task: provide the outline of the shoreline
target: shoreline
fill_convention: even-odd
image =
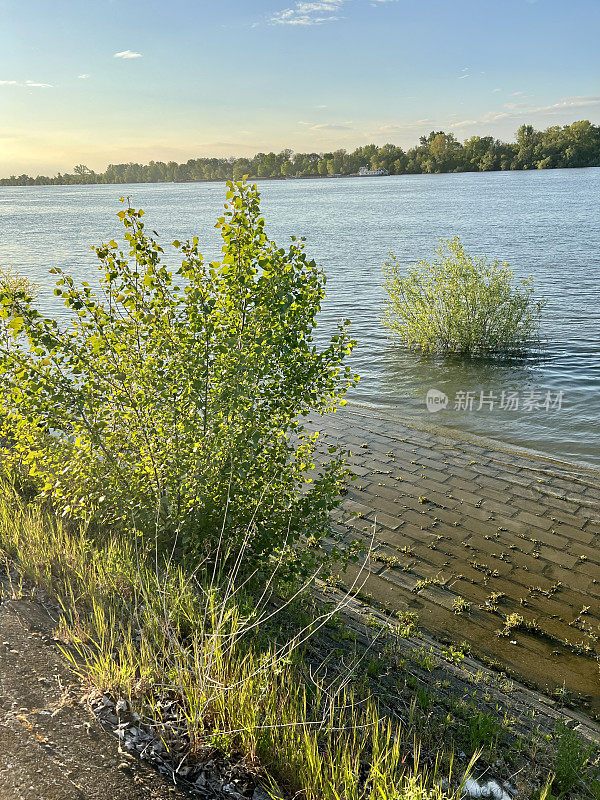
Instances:
[[[486,176],[492,174],[519,174],[525,172],[532,174],[552,172],[572,172],[580,170],[600,169],[600,165],[587,165],[589,166],[565,167],[551,167],[533,170],[523,170],[501,169],[488,171],[474,170],[451,171],[445,172],[411,172],[392,174],[385,176],[365,176],[356,174],[288,176],[248,176],[248,182],[273,182],[319,180],[379,177],[391,178],[444,176],[453,175],[477,175]],[[64,186],[79,186],[83,187],[102,186],[127,186],[221,184],[242,179],[230,178],[186,180],[178,181],[162,181],[124,182],[114,183],[106,182],[40,183],[5,184],[0,182],[0,188],[26,188]]]
[[[561,468],[591,473],[600,481],[600,466],[596,466],[587,461],[564,458],[533,448],[458,428],[427,422],[428,417],[423,414],[423,422],[419,423],[419,418],[417,414],[397,411],[391,406],[387,405],[348,400],[347,407],[359,408],[382,417],[389,417],[390,421],[395,421],[414,429],[452,438],[458,442],[463,441],[504,452],[549,462]]]

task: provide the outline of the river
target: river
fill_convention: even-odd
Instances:
[[[328,277],[326,298],[320,322],[320,337],[325,337],[339,318],[350,317],[357,343],[351,363],[362,378],[351,399],[387,410],[426,425],[446,426],[536,450],[559,459],[600,466],[600,168],[543,171],[401,176],[379,178],[260,181],[267,231],[280,244],[288,243],[290,235],[306,236],[308,253],[322,265]],[[542,346],[526,359],[512,360],[423,357],[392,344],[379,318],[383,294],[382,266],[391,250],[406,266],[430,255],[438,240],[459,234],[468,251],[510,262],[517,278],[533,275],[537,295],[548,300],[543,314]],[[219,236],[213,225],[224,204],[223,183],[26,187],[0,187],[0,265],[14,267],[42,285],[40,303],[46,312],[59,315],[61,308],[52,291],[51,266],[66,268],[77,280],[96,278],[96,261],[90,245],[121,234],[116,215],[121,194],[130,196],[134,205],[145,209],[148,227],[158,230],[164,243],[198,234],[205,254],[212,259],[219,255]],[[431,388],[449,397],[445,410],[429,412],[424,399]],[[502,392],[514,400],[501,409]],[[167,247],[167,260],[175,266],[174,252]]]

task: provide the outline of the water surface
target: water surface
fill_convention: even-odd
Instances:
[[[385,407],[423,422],[449,426],[541,451],[558,458],[600,465],[600,237],[598,231],[600,184],[600,168],[547,171],[404,176],[381,178],[283,181],[263,181],[260,185],[269,234],[284,245],[292,234],[306,236],[308,251],[328,273],[327,297],[320,325],[323,338],[341,318],[350,317],[358,344],[351,361],[362,378],[352,397],[366,404]],[[459,234],[468,250],[510,262],[517,277],[534,276],[537,294],[547,300],[542,332],[546,345],[528,360],[498,361],[419,356],[392,345],[381,323],[382,267],[390,249],[407,265],[430,255],[438,239]],[[219,256],[219,236],[213,226],[225,200],[223,183],[104,186],[2,187],[0,191],[0,265],[13,265],[43,286],[41,301],[45,311],[56,314],[62,311],[52,292],[51,266],[62,266],[76,278],[92,281],[96,274],[95,256],[89,246],[119,234],[118,198],[124,194],[145,211],[148,227],[158,230],[164,243],[198,234],[207,257]],[[425,406],[425,396],[434,387],[450,398],[446,409],[432,415]],[[520,401],[518,409],[500,410],[502,392],[515,392]],[[459,392],[472,393],[472,410],[454,407]],[[479,409],[481,392],[496,398]],[[166,248],[169,261],[175,266],[175,255]]]

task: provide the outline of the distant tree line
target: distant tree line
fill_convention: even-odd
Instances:
[[[110,164],[104,173],[96,173],[83,165],[74,166],[73,173],[59,174],[53,177],[20,175],[0,180],[0,185],[103,184],[239,180],[244,175],[259,178],[311,177],[355,174],[363,166],[373,169],[385,169],[391,174],[411,174],[560,168],[600,166],[600,126],[584,120],[563,126],[552,126],[542,131],[525,124],[518,129],[515,142],[503,142],[491,136],[473,136],[460,143],[453,134],[437,130],[421,137],[418,145],[406,151],[393,144],[360,146],[350,153],[343,149],[322,153],[294,153],[290,148],[277,153],[259,153],[251,158],[205,158],[191,159],[184,163],[152,161],[146,165],[136,163]]]

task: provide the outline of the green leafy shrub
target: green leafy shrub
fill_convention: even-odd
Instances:
[[[534,288],[532,278],[522,280],[515,284],[512,270],[507,263],[491,262],[484,256],[469,256],[458,237],[445,241],[441,240],[432,262],[422,260],[404,272],[394,255],[385,267],[385,285],[387,296],[384,308],[384,323],[399,342],[426,352],[493,353],[524,350],[537,337],[543,303],[533,299]]]
[[[228,548],[254,566],[266,557],[286,552],[295,571],[318,551],[295,547],[304,535],[323,536],[327,513],[334,505],[347,472],[344,453],[331,447],[329,460],[317,470],[314,459],[318,434],[307,432],[304,420],[309,411],[323,413],[334,410],[355,378],[342,362],[353,346],[346,321],[321,351],[312,338],[324,291],[325,276],[305,254],[303,241],[294,239],[286,250],[267,239],[256,186],[228,183],[226,212],[217,222],[223,241],[221,261],[207,264],[199,251],[198,239],[173,243],[183,260],[175,274],[163,264],[163,248],[142,224],[143,211],[127,207],[118,214],[124,226],[125,253],[114,240],[95,248],[102,270],[99,293],[58,270],[55,293],[69,310],[67,323],[40,315],[28,290],[0,291],[3,335],[0,353],[1,403],[10,420],[16,441],[3,455],[39,482],[42,493],[63,516],[158,533],[168,545],[180,544],[198,560]]]

